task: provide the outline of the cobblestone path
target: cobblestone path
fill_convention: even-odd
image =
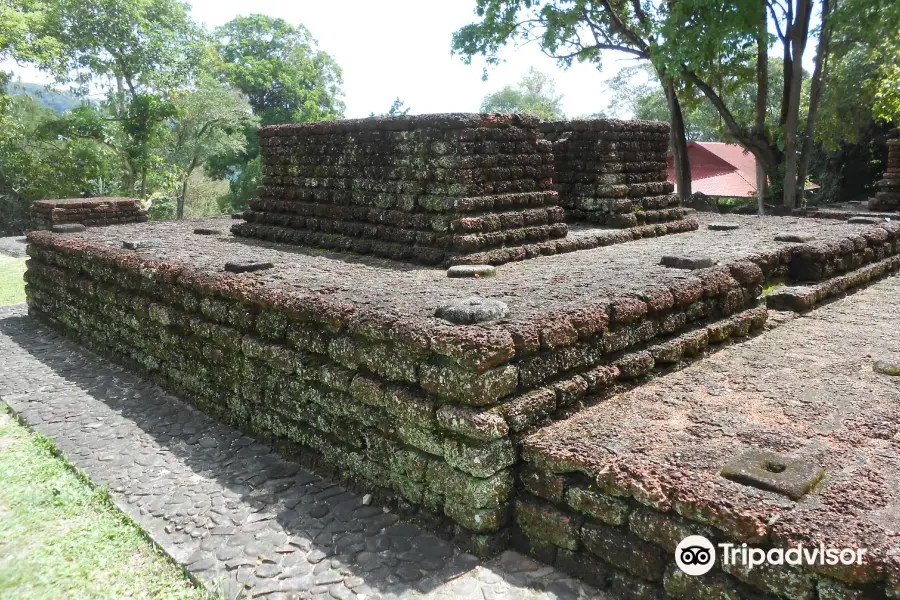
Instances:
[[[113,501],[189,572],[227,598],[324,598],[368,600],[405,598],[454,599],[548,599],[609,598],[547,566],[510,551],[484,564],[417,526],[402,522],[381,507],[364,505],[362,497],[288,462],[259,442],[217,422],[150,383],[86,351],[29,318],[24,305],[0,308],[0,398],[35,430],[54,439],[66,458],[85,472],[95,484],[108,487]]]

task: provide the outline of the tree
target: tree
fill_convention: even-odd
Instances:
[[[544,119],[555,120],[564,118],[561,103],[563,96],[556,93],[554,81],[550,75],[537,71],[532,67],[516,86],[507,86],[496,92],[486,95],[480,107],[481,112],[528,113],[536,115]]]
[[[245,130],[258,124],[259,119],[253,114],[246,98],[235,90],[225,87],[209,77],[202,77],[194,90],[178,92],[174,100],[176,115],[172,124],[165,154],[169,162],[178,167],[181,182],[179,195],[177,200],[175,217],[181,220],[184,216],[184,206],[188,191],[188,183],[195,169],[205,164],[214,156],[224,153],[244,151],[246,144]]]
[[[410,107],[404,107],[404,103],[398,96],[393,102],[388,112],[377,115],[373,112],[370,113],[370,117],[380,116],[384,117],[403,116],[407,115],[410,111]]]
[[[761,5],[772,20],[763,18],[755,29],[748,20],[736,19],[726,31],[717,26],[722,20],[722,8],[701,0],[680,0],[674,6],[668,31],[702,43],[671,46],[663,61],[671,68],[681,67],[685,81],[700,90],[721,116],[730,136],[754,154],[769,180],[782,185],[782,204],[789,209],[795,206],[799,191],[803,187],[812,150],[819,104],[829,78],[829,61],[834,49],[880,39],[900,26],[900,9],[893,0],[768,0]],[[757,59],[753,73],[757,83],[757,115],[753,121],[741,120],[723,96],[714,87],[715,76],[734,48],[749,48],[755,37]],[[764,26],[771,21],[782,56],[781,83],[779,87],[780,111],[777,128],[767,128],[761,111],[767,97],[769,36],[764,33]],[[804,98],[802,59],[811,35],[817,36],[815,67],[810,78],[808,100]],[[706,43],[706,34],[710,31],[724,33],[714,47]],[[812,20],[816,14],[819,18],[818,27]]]
[[[15,57],[29,59],[54,74],[60,83],[74,83],[85,93],[92,84],[108,89],[108,106],[112,119],[120,120],[127,141],[119,146],[128,156],[127,161],[140,197],[146,197],[148,170],[155,159],[151,155],[151,148],[161,135],[166,121],[175,109],[166,96],[168,91],[186,83],[196,68],[202,47],[203,31],[189,19],[189,6],[175,0],[57,0],[46,5],[40,19],[32,18],[32,37],[54,41],[54,51],[25,56],[14,46]]]
[[[667,69],[662,61],[657,61],[658,48],[668,43],[673,43],[671,35],[664,37],[660,21],[666,10],[666,2],[655,6],[635,0],[631,3],[606,0],[476,0],[475,12],[481,21],[464,26],[453,34],[452,51],[469,64],[474,55],[484,56],[490,66],[499,63],[498,51],[511,41],[537,42],[544,53],[556,59],[561,66],[568,67],[575,61],[586,62],[602,68],[602,51],[618,51],[640,60],[651,61],[666,95],[679,193],[683,199],[690,195],[690,176],[683,120],[675,80],[679,70]]]
[[[342,117],[344,112],[341,69],[330,55],[319,49],[316,41],[304,25],[293,26],[285,21],[258,14],[238,17],[215,30],[211,70],[225,83],[244,94],[262,125],[328,120]],[[209,163],[210,172],[231,179],[234,206],[239,208],[244,206],[259,184],[259,167],[252,164],[259,157],[258,138],[258,125],[249,125],[244,129],[247,142],[244,151],[223,153]]]

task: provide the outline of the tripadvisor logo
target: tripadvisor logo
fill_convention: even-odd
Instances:
[[[746,544],[720,543],[721,559],[723,566],[740,564],[750,569],[763,565],[846,565],[861,565],[868,550],[851,548],[827,548],[823,545],[810,547],[800,545],[786,549],[774,548],[768,550],[750,547]],[[716,560],[716,548],[705,536],[692,535],[683,539],[676,548],[675,557],[676,564],[680,570],[689,575],[695,576],[704,575],[712,569]]]
[[[705,574],[711,570],[715,562],[715,548],[711,542],[705,537],[697,535],[693,535],[685,538],[679,543],[676,549],[675,554],[676,566],[688,575],[697,576]]]

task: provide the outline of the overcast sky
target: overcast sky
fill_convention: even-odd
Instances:
[[[558,92],[563,95],[563,110],[571,117],[597,112],[608,107],[611,93],[605,84],[621,67],[634,64],[634,60],[621,53],[606,53],[602,72],[584,63],[563,71],[534,44],[509,48],[503,53],[504,65],[489,68],[489,80],[482,82],[483,62],[476,60],[471,66],[450,55],[451,36],[458,28],[475,20],[473,0],[346,0],[339,2],[316,0],[192,0],[193,18],[211,28],[226,23],[237,15],[255,12],[282,18],[293,24],[304,24],[319,42],[320,48],[335,57],[343,72],[347,117],[362,117],[387,111],[396,96],[416,113],[477,111],[484,95],[520,80],[532,66],[553,75]],[[23,81],[45,83],[46,79],[34,71],[5,63],[2,67],[21,76]]]

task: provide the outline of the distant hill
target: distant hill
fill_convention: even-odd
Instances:
[[[71,110],[86,101],[86,100],[67,92],[47,90],[45,86],[40,84],[20,82],[10,82],[8,90],[11,95],[27,95],[32,97],[39,103],[60,114]]]

